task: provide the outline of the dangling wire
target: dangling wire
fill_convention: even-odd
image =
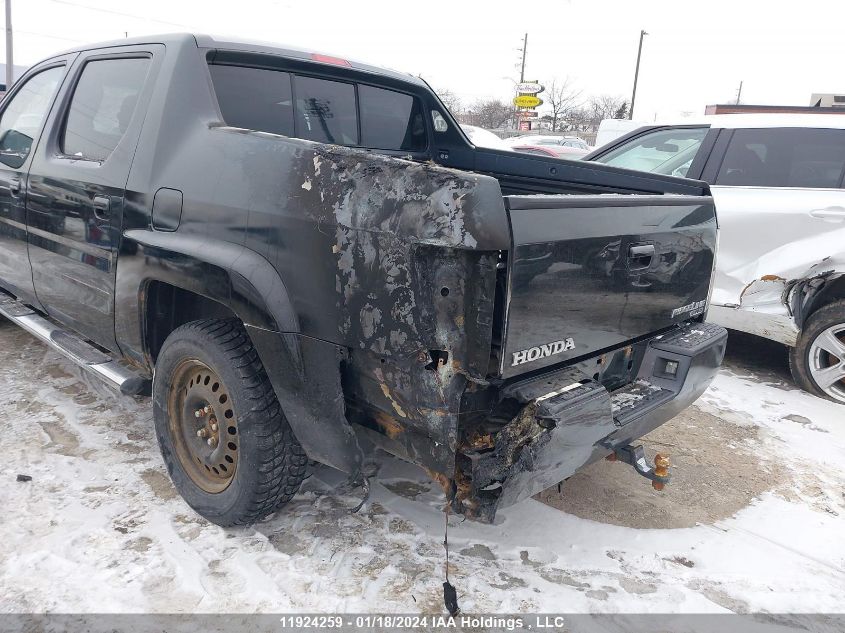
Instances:
[[[370,494],[370,485],[369,480],[366,476],[362,474],[363,481],[362,486],[364,494],[362,499],[358,505],[354,508],[350,510],[350,513],[353,514],[357,513],[364,505],[368,501]]]
[[[444,597],[444,603],[448,612],[452,617],[456,617],[460,611],[457,601],[457,595],[455,587],[449,582],[449,556],[448,533],[450,503],[447,495],[447,503],[445,513],[445,522],[444,545],[446,555],[445,566],[445,582],[443,583]]]

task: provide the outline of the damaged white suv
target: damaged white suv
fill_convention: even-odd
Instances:
[[[826,114],[739,114],[707,116],[692,124],[644,126],[594,151],[584,159],[621,167],[700,179],[710,183],[719,218],[720,242],[709,320],[729,328],[762,336],[790,346],[790,367],[797,384],[814,394],[845,403],[845,178],[845,111]]]

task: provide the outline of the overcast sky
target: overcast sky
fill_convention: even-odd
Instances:
[[[526,78],[546,83],[567,77],[585,94],[610,94],[630,99],[640,28],[646,31],[634,118],[645,121],[686,113],[701,114],[706,104],[732,102],[741,80],[743,103],[809,105],[811,92],[845,92],[845,74],[842,70],[845,3],[841,0],[804,0],[796,2],[741,0],[694,2],[679,0],[509,0],[430,0],[426,2],[317,0],[13,0],[14,64],[29,65],[52,53],[83,43],[168,31],[195,31],[283,43],[340,55],[421,75],[437,89],[450,89],[468,103],[479,98],[512,98],[523,33],[529,33]]]

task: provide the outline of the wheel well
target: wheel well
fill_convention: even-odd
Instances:
[[[841,299],[845,299],[845,273],[831,282],[825,285],[814,302],[812,308],[811,313],[833,302]]]
[[[154,364],[165,340],[175,329],[189,322],[206,318],[230,318],[236,316],[230,308],[215,300],[164,282],[152,281],[147,285],[144,321],[145,343],[145,351]]]

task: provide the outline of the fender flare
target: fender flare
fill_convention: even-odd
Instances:
[[[299,327],[293,306],[284,283],[272,265],[260,254],[240,244],[215,240],[211,241],[200,236],[140,229],[125,231],[124,236],[124,247],[127,240],[140,247],[137,253],[128,257],[136,267],[141,268],[133,285],[142,286],[152,281],[162,281],[217,301],[229,307],[245,324],[285,333],[299,333]],[[135,305],[118,302],[118,306],[124,305],[127,312],[140,306],[144,290],[139,286]],[[156,264],[142,263],[141,259],[154,260]],[[121,260],[128,255],[122,247]],[[119,280],[116,288],[126,287]],[[118,265],[118,278],[123,270]],[[129,317],[127,313],[117,317]]]
[[[351,426],[347,420],[340,374],[340,362],[345,356],[345,349],[333,343],[301,335],[297,317],[284,282],[270,263],[258,253],[242,245],[178,233],[139,229],[126,231],[117,270],[116,333],[118,341],[128,343],[125,353],[135,361],[149,362],[143,351],[143,315],[145,307],[145,288],[153,281],[160,281],[209,298],[226,306],[242,321],[265,368],[287,419],[308,457],[356,476],[360,472],[363,455]]]

